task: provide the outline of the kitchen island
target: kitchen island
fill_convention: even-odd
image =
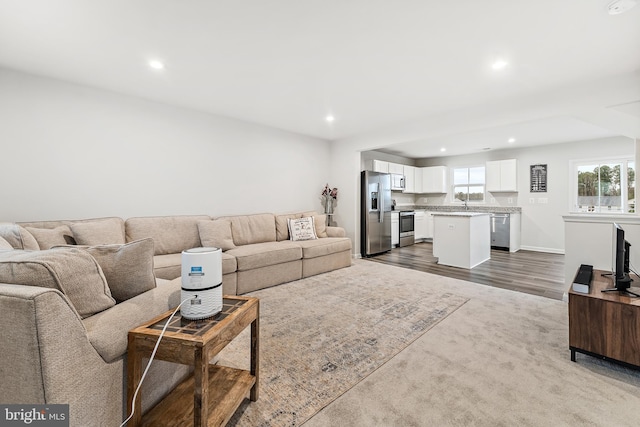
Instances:
[[[438,264],[470,269],[490,259],[491,242],[490,227],[490,213],[480,212],[433,212],[434,224],[433,247],[433,255],[438,258]]]

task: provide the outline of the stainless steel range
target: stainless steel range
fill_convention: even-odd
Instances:
[[[415,213],[412,209],[411,211],[399,211],[399,247],[411,245],[415,244]]]

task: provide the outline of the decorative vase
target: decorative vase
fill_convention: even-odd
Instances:
[[[324,205],[325,212],[323,213],[328,214],[333,214],[333,198],[331,197],[325,197],[325,207]]]

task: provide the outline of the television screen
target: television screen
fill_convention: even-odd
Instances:
[[[625,233],[623,228],[619,224],[615,223],[613,225],[613,238],[612,275],[615,286],[614,290],[637,296],[633,291],[638,291],[634,288],[630,288],[633,281],[630,276],[629,254],[631,245],[625,239]]]
[[[620,225],[616,223],[613,224],[614,229],[613,240],[613,267],[612,272],[616,283],[616,287],[620,280],[624,279],[625,275],[624,261],[625,255],[625,235],[624,231]],[[626,273],[628,274],[628,270]]]

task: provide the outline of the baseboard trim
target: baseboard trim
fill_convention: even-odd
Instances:
[[[539,247],[529,246],[521,246],[520,250],[526,250],[538,252],[552,253],[556,254],[560,254],[564,255],[565,253],[564,249],[550,248]]]

